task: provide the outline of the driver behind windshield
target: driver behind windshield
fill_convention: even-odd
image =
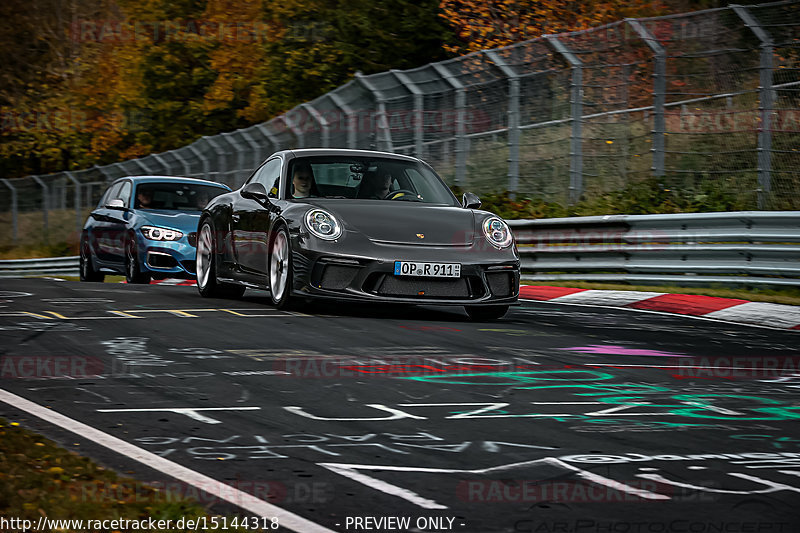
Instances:
[[[360,187],[358,197],[365,199],[385,199],[389,193],[393,180],[392,175],[387,172],[376,172],[365,177]]]
[[[311,165],[301,161],[294,165],[292,181],[292,198],[303,198],[311,196],[319,196]]]
[[[153,192],[151,189],[139,187],[137,191],[136,203],[135,208],[150,208],[152,203],[153,197]]]

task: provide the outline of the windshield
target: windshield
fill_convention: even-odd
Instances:
[[[419,162],[387,158],[334,156],[330,157],[321,156],[298,158],[292,161],[289,169],[288,198],[318,197],[383,201],[406,201],[450,205],[458,205],[457,201],[449,189],[429,167]]]
[[[183,211],[201,211],[211,199],[227,191],[221,187],[198,184],[172,183],[156,183],[142,183],[137,186],[134,203],[134,209],[141,209],[176,210]]]

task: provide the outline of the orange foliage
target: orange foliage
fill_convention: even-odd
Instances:
[[[546,35],[585,29],[613,22],[628,17],[646,17],[661,14],[663,8],[659,0],[608,0],[604,1],[584,0],[440,0],[441,15],[454,30],[461,45],[444,45],[447,50],[454,53],[469,52],[501,47]]]

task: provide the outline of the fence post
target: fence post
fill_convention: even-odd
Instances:
[[[260,146],[251,135],[248,130],[253,128],[248,128],[245,130],[241,130],[241,134],[244,139],[250,147],[253,155],[252,160],[252,170],[259,166],[262,161],[261,156],[259,152]]]
[[[773,75],[773,48],[774,44],[770,36],[761,26],[756,19],[745,7],[737,5],[730,6],[760,41],[760,58],[759,111],[761,120],[758,135],[758,209],[762,210],[767,208],[771,191],[771,155],[772,147],[771,124],[771,116],[774,106]]]
[[[347,133],[347,147],[351,149],[355,149],[357,145],[357,121],[356,114],[352,108],[333,90],[329,95],[334,104],[344,112],[348,122]]]
[[[155,154],[151,154],[151,156],[161,167],[165,175],[174,175],[174,171],[172,170],[172,166],[168,163],[167,163],[162,154]]]
[[[213,150],[217,157],[216,164],[215,181],[220,181],[219,176],[223,171],[227,171],[228,165],[228,159],[227,154],[223,148],[210,136],[204,136],[200,139],[206,142]],[[224,160],[224,164],[220,162]]]
[[[245,154],[242,146],[234,139],[235,133],[226,132],[221,134],[221,139],[227,143],[233,150],[236,155],[237,163],[236,161],[237,168],[232,180],[232,188],[238,187],[240,182],[239,177],[241,172],[245,170],[244,157]],[[232,171],[228,170],[226,173],[226,180],[228,179],[228,175]]]
[[[140,168],[144,173],[146,175],[151,175],[154,173],[140,158],[136,158],[128,161],[127,162],[134,164]]]
[[[80,235],[83,226],[81,198],[81,184],[79,180],[74,177],[72,173],[68,171],[64,171],[63,173],[75,186],[74,200],[76,217],[76,226],[77,234]]]
[[[423,143],[424,127],[424,94],[410,78],[405,73],[395,70],[390,71],[404,87],[412,93],[414,102],[414,144],[415,156],[420,158],[424,157],[423,151],[424,147]]]
[[[272,120],[281,120],[288,129],[294,134],[297,139],[297,148],[305,148],[305,141],[304,134],[302,130],[297,124],[296,122],[289,117],[287,112],[277,117]]]
[[[311,117],[319,124],[321,131],[321,140],[322,148],[328,148],[330,144],[330,130],[328,122],[311,103],[304,103],[299,106],[308,112]]]
[[[170,152],[173,156],[181,165],[183,169],[183,174],[188,177],[191,173],[190,165],[186,159],[179,153],[183,148],[172,150]]]
[[[432,65],[437,72],[455,91],[456,123],[456,145],[455,149],[456,161],[456,169],[455,186],[461,186],[464,184],[466,175],[466,119],[465,115],[466,101],[466,91],[463,85],[442,63],[433,63]]]
[[[49,193],[47,185],[36,175],[32,175],[31,178],[35,181],[41,186],[43,190],[42,205],[43,216],[44,230],[44,241],[46,245],[48,243],[49,227],[48,217],[49,197]]]
[[[199,141],[195,141],[195,142],[185,147],[194,154],[200,161],[202,165],[203,169],[203,179],[210,180],[210,163],[208,158],[195,146]]]
[[[376,148],[388,151],[393,151],[393,146],[390,128],[386,115],[386,99],[382,92],[377,89],[362,73],[356,72],[355,76],[356,80],[362,84],[366,89],[373,93],[376,100],[378,109],[377,124],[378,132],[376,132]],[[380,144],[381,140],[377,133],[383,132],[383,141],[384,145],[382,149]]]
[[[509,154],[508,165],[508,190],[512,199],[516,198],[519,181],[520,147],[520,81],[519,76],[513,68],[507,64],[503,58],[493,49],[485,53],[509,80],[508,138]]]
[[[17,189],[8,179],[0,178],[0,182],[7,186],[11,192],[11,200],[12,222],[12,237],[14,242],[16,243],[18,239],[18,202]]]
[[[256,129],[273,145],[275,152],[280,151],[281,147],[280,143],[276,136],[271,132],[269,130],[264,123],[256,125]]]
[[[108,173],[107,169],[110,167],[114,167],[115,165],[119,165],[119,163],[115,163],[110,165],[99,166],[97,167],[98,171],[102,174],[105,179],[105,183],[107,184],[111,182],[116,178],[114,177]]]
[[[582,146],[582,123],[583,119],[582,102],[583,97],[582,80],[582,63],[555,35],[546,35],[545,37],[555,50],[559,53],[570,63],[572,72],[571,95],[571,119],[572,123],[570,157],[570,171],[569,204],[578,203],[583,191]]]
[[[626,21],[654,53],[654,128],[652,132],[653,138],[653,157],[652,170],[654,176],[665,176],[665,133],[666,129],[665,118],[666,78],[666,50],[658,41],[655,36],[636,19],[625,19]]]

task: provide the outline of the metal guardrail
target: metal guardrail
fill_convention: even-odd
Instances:
[[[699,284],[800,286],[800,211],[745,211],[739,212],[650,215],[619,215],[508,221],[519,245],[524,279],[543,281],[572,280],[686,284]],[[78,275],[79,257],[0,261],[0,278],[42,275]]]
[[[68,257],[45,258],[12,260],[4,260],[0,261],[0,278],[7,278],[33,276],[79,276],[79,256],[70,256]]]
[[[800,285],[800,212],[742,212],[648,215],[625,215],[508,221],[519,243],[524,279],[546,281],[569,280],[641,282],[649,283],[751,285]]]

